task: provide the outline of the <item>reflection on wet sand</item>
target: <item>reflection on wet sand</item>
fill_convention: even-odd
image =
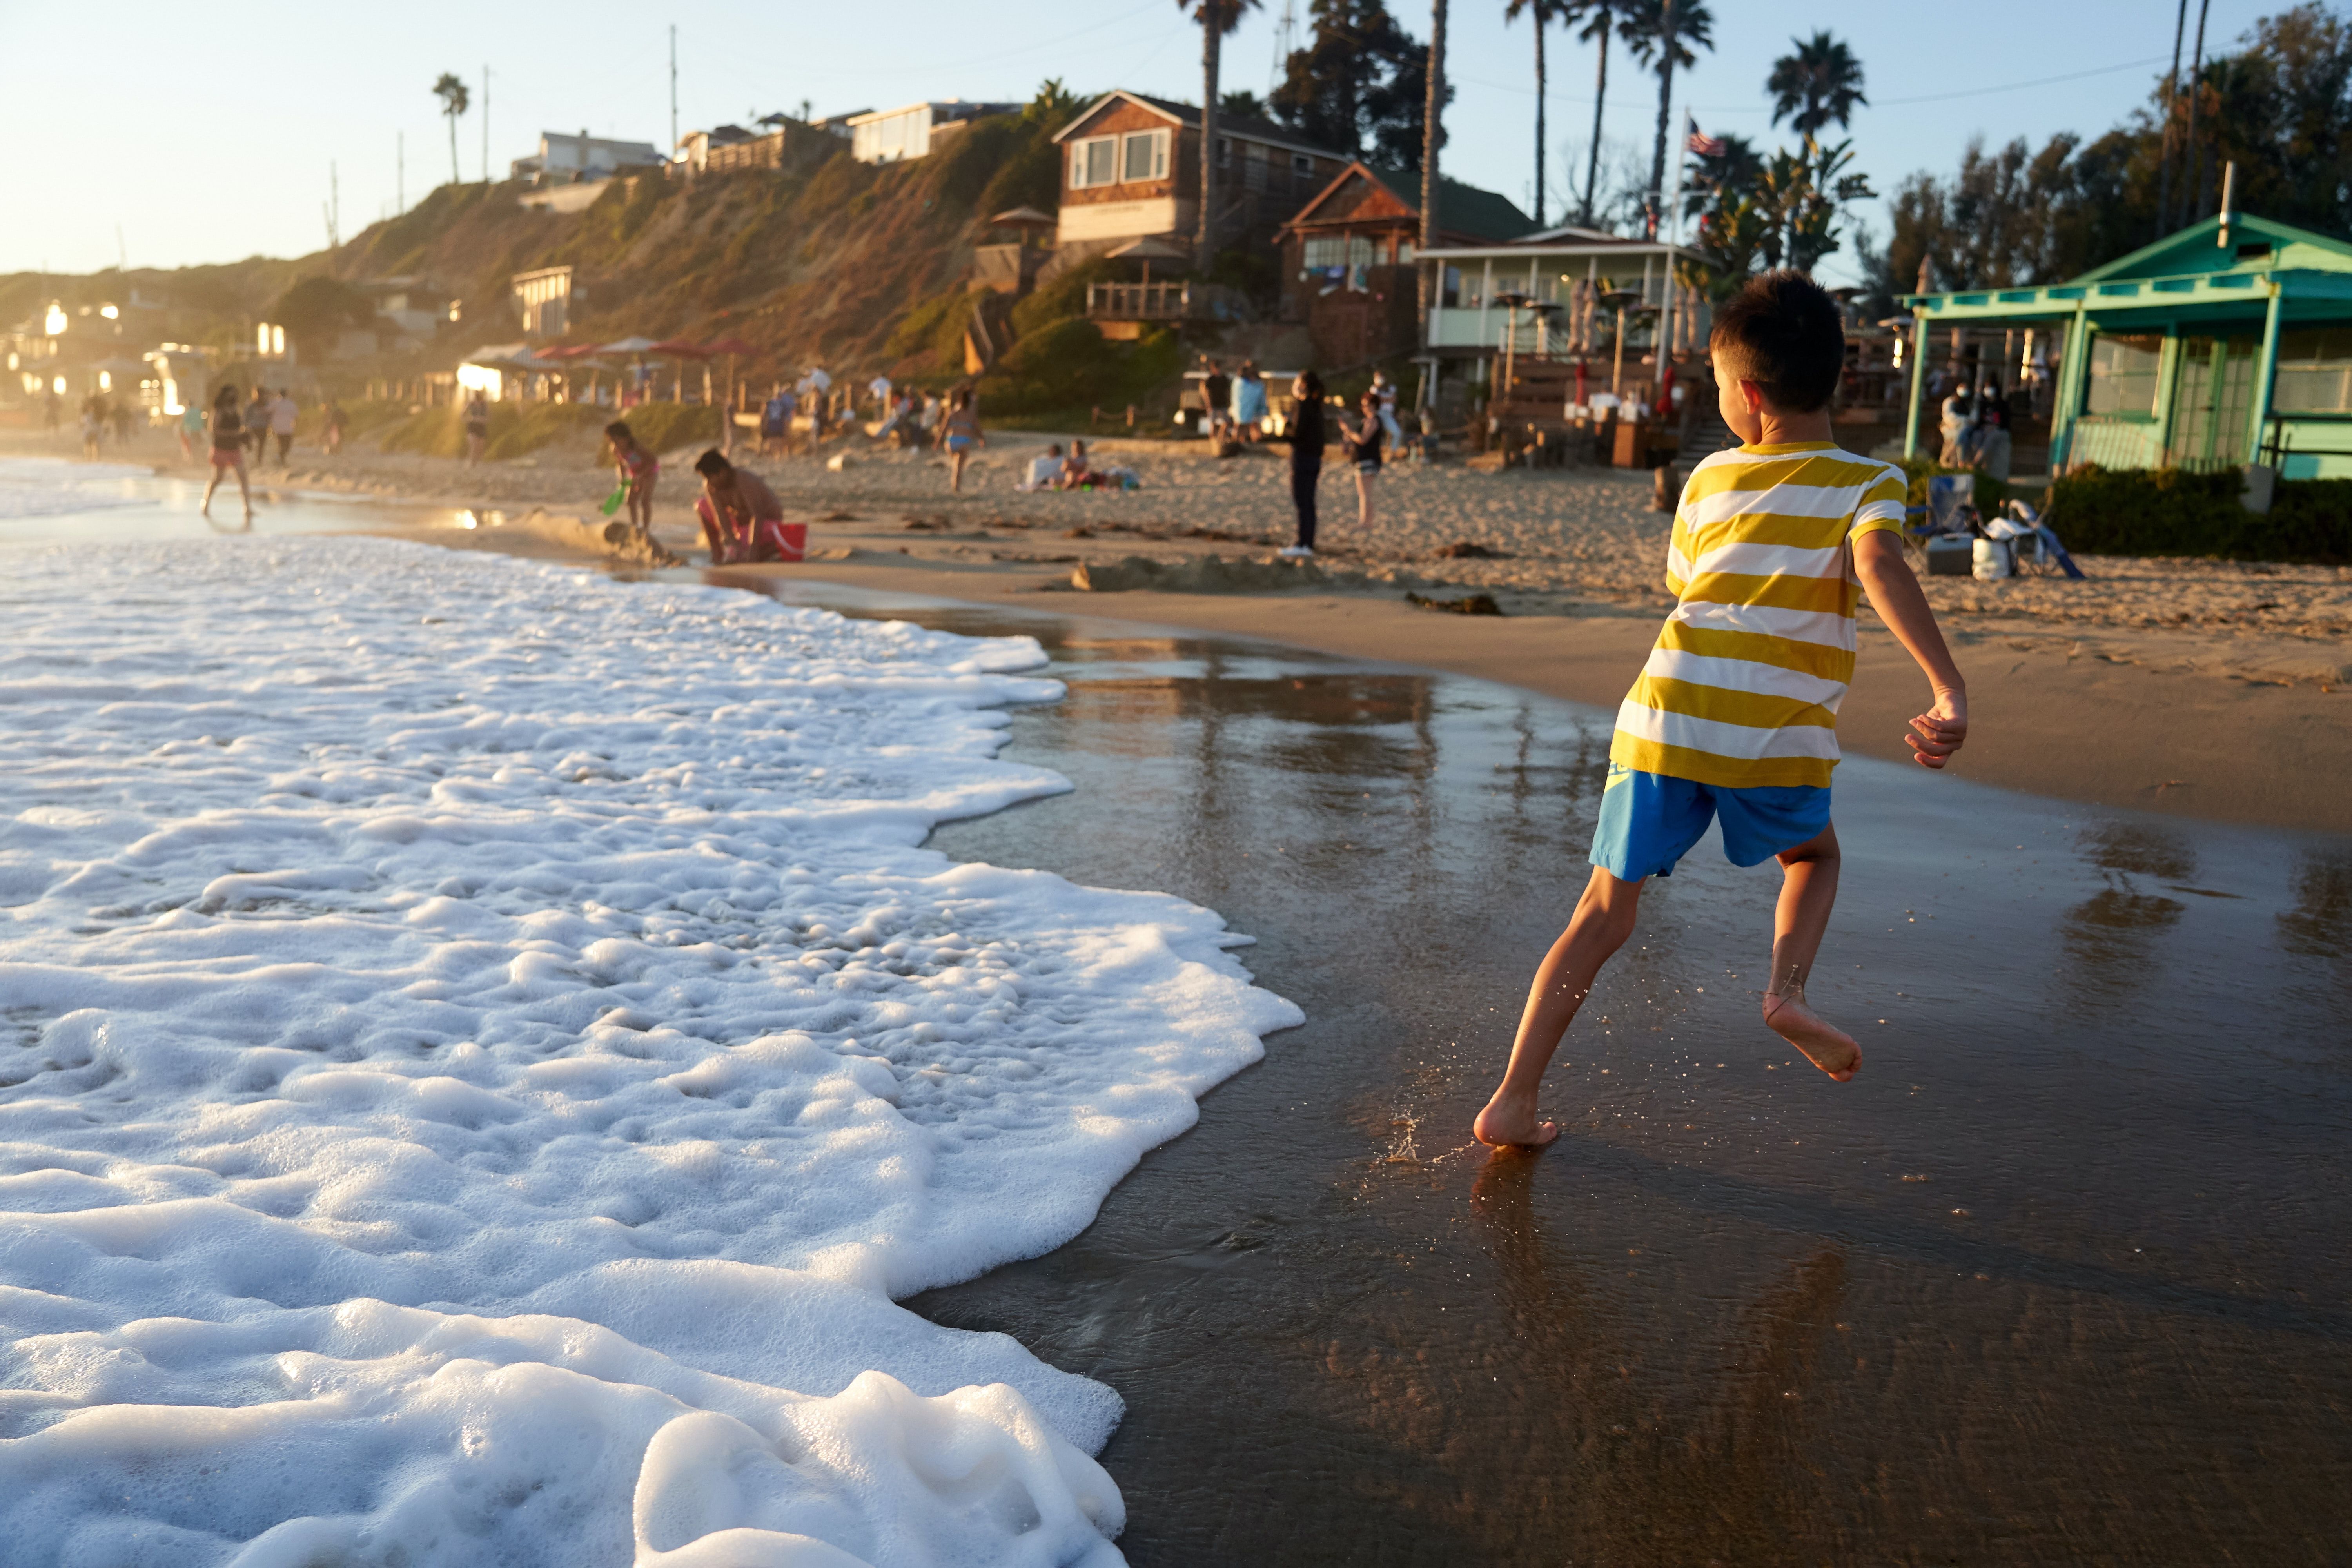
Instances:
[[[1466,1144],[1531,965],[1575,897],[1607,749],[1608,718],[1479,685],[1195,639],[949,611],[957,629],[1036,632],[1073,681],[1069,700],[1015,716],[1014,753],[1069,773],[1077,793],[941,830],[949,853],[1197,898],[1260,939],[1247,961],[1310,1018],[1207,1100],[1196,1131],[1151,1154],[1070,1247],[910,1303],[945,1323],[1010,1331],[1043,1356],[1118,1387],[1129,1415],[1102,1458],[1125,1491],[1138,1565],[2329,1562],[2340,1556],[2352,1490],[2351,1174],[2341,1158],[2352,1102],[2339,1067],[2352,861],[2340,844],[2103,816],[1985,791],[1924,794],[1909,773],[1848,764],[1838,784],[1848,879],[1819,991],[1865,1028],[1880,1073],[1842,1087],[1794,1071],[1756,1024],[1749,987],[1773,889],[1704,844],[1658,895],[1550,1086],[1569,1134],[1546,1156],[1491,1163]]]

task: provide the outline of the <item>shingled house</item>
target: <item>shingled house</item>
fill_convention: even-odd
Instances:
[[[1414,258],[1420,230],[1421,176],[1417,172],[1381,169],[1358,160],[1349,163],[1307,200],[1281,230],[1284,319],[1308,326],[1319,363],[1329,365],[1356,364],[1408,352],[1419,344]],[[1437,230],[1443,246],[1489,246],[1519,238],[1535,231],[1535,222],[1499,194],[1440,178]]]
[[[1063,185],[1055,242],[1062,268],[1139,239],[1156,238],[1188,245],[1197,232],[1201,112],[1195,106],[1117,89],[1096,100],[1055,138],[1064,151]],[[1238,247],[1273,244],[1283,222],[1348,163],[1345,154],[1304,142],[1288,130],[1262,120],[1221,115],[1217,123],[1221,246]]]

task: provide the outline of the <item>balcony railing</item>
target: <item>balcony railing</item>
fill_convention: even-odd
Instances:
[[[1238,321],[1245,319],[1247,311],[1241,296],[1227,287],[1185,281],[1140,283],[1097,283],[1088,285],[1087,312],[1091,320],[1118,321]]]

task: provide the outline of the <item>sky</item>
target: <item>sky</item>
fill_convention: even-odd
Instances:
[[[0,272],[173,266],[312,252],[325,243],[331,180],[347,237],[450,177],[449,130],[429,87],[446,70],[467,80],[477,105],[457,123],[458,171],[475,181],[484,169],[483,74],[488,69],[488,153],[494,171],[534,149],[541,130],[669,141],[669,23],[676,23],[680,132],[808,103],[820,114],[942,99],[1024,100],[1049,76],[1081,94],[1119,87],[1197,100],[1201,37],[1171,0],[899,0],[860,5],[711,4],[660,7],[584,0],[556,8],[415,0],[396,9],[257,0],[229,11],[141,0],[108,11],[0,0],[0,57],[14,63],[0,104]],[[1715,0],[1715,48],[1677,79],[1675,117],[1773,145],[1764,78],[1794,35],[1829,28],[1863,59],[1871,100],[1852,126],[1857,162],[1883,196],[1911,171],[1954,169],[1968,142],[2105,131],[2143,102],[2169,61],[2176,8],[2158,0],[1983,0],[1964,8],[1834,0],[1759,5]],[[1504,0],[1453,0],[1446,174],[1531,204],[1535,97],[1529,25],[1504,22]],[[1580,168],[1593,113],[1593,51],[1556,28],[1549,40],[1551,217]],[[1655,83],[1613,47],[1603,137],[1647,159],[1658,101]],[[1274,78],[1284,0],[1265,0],[1224,47],[1223,87],[1266,92]],[[2207,52],[2224,47],[2288,0],[2208,0]],[[1425,37],[1427,5],[1391,0],[1406,28]],[[1824,275],[1851,281],[1850,250],[1823,263]],[[1857,211],[1885,238],[1884,206],[1874,202]]]

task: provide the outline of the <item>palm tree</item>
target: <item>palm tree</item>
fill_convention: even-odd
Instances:
[[[1572,28],[1583,23],[1579,38],[1597,44],[1598,60],[1592,136],[1588,152],[1588,170],[1579,212],[1579,224],[1590,227],[1594,222],[1593,211],[1608,73],[1608,49],[1611,35],[1621,25],[1620,0],[1561,0],[1561,19]]]
[[[1222,39],[1237,29],[1244,12],[1257,5],[1260,0],[1176,0],[1180,10],[1189,12],[1201,24],[1203,34],[1203,86],[1200,153],[1200,192],[1196,235],[1199,269],[1205,274],[1213,261],[1215,216],[1216,134]]]
[[[1846,44],[1820,30],[1809,40],[1790,39],[1795,52],[1777,59],[1766,82],[1767,90],[1773,95],[1773,124],[1787,117],[1799,135],[1815,139],[1830,123],[1847,128],[1853,110],[1869,103],[1864,92],[1864,68]]]
[[[1545,226],[1546,199],[1546,121],[1545,103],[1547,78],[1544,33],[1549,24],[1564,19],[1567,0],[1509,0],[1506,9],[1506,22],[1517,20],[1523,14],[1530,16],[1533,24],[1536,84],[1534,220],[1538,229]]]
[[[1654,149],[1654,160],[1646,200],[1648,236],[1654,238],[1662,215],[1673,79],[1675,68],[1696,63],[1691,45],[1712,49],[1712,17],[1703,0],[1634,0],[1624,26],[1624,37],[1634,56],[1647,65],[1654,60],[1661,85]]]
[[[456,74],[444,72],[434,85],[432,90],[442,102],[442,111],[448,121],[453,177],[452,184],[459,183],[456,134],[457,117],[466,112],[470,101],[468,89]]]

